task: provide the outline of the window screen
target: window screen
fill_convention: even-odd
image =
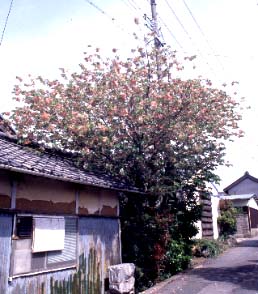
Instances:
[[[74,218],[66,218],[65,223],[65,233],[64,246],[64,250],[49,252],[47,254],[47,266],[50,268],[54,266],[56,264],[60,264],[60,265],[68,262],[70,263],[74,263],[76,262],[77,232],[77,220]]]

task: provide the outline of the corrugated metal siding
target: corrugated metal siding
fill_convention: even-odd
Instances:
[[[8,282],[9,272],[10,262],[11,246],[12,224],[12,217],[13,216],[0,214],[0,239],[1,237],[0,244],[0,293],[3,294],[7,293]]]
[[[71,278],[77,270],[73,269],[75,270],[69,269],[71,270],[66,270],[49,273],[42,274],[25,277],[21,277],[13,279],[12,283],[9,284],[8,292],[4,292],[7,294],[71,294],[82,294],[78,292],[77,293],[72,291],[73,284]]]
[[[120,225],[118,219],[104,218],[85,217],[78,220],[78,231],[79,261],[78,268],[57,271],[50,273],[45,273],[24,277],[15,278],[9,285],[7,291],[1,291],[0,294],[86,294],[104,294],[104,280],[107,276],[107,268],[109,265],[116,264],[121,262],[120,255],[120,237],[119,233]],[[71,220],[70,228],[73,232],[73,225]]]
[[[64,249],[58,255],[57,252],[49,252],[48,255],[47,259],[47,263],[50,264],[61,262],[69,261],[73,260],[76,261],[76,257],[77,249],[76,251],[77,237],[77,218],[73,218],[67,217],[65,219],[65,232]]]
[[[79,235],[80,240],[79,245],[80,263],[80,267],[85,266],[85,272],[87,276],[85,283],[80,290],[80,293],[99,294],[104,292],[104,280],[107,276],[107,267],[110,265],[121,263],[120,250],[120,238],[119,233],[120,225],[118,219],[104,218],[87,218],[79,218]],[[84,260],[86,260],[86,264],[83,265]]]

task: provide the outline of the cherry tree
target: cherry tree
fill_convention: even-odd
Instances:
[[[173,53],[169,49],[155,50],[147,54],[143,48],[137,48],[130,59],[122,60],[117,53],[110,59],[103,60],[98,49],[95,54],[85,54],[84,62],[80,64],[80,72],[69,74],[61,68],[61,78],[57,80],[50,80],[39,77],[24,85],[20,78],[20,84],[15,86],[14,92],[16,100],[21,102],[21,106],[14,110],[11,117],[18,132],[18,136],[26,142],[34,141],[60,149],[79,153],[85,159],[85,165],[89,168],[98,168],[126,178],[134,184],[147,190],[156,185],[165,174],[167,169],[184,170],[185,177],[188,181],[193,176],[202,177],[223,162],[223,157],[225,148],[224,142],[232,137],[241,135],[237,124],[241,116],[236,111],[237,104],[225,91],[213,88],[209,80],[199,79],[184,80],[179,78],[173,78],[173,73],[181,69]],[[161,65],[157,68],[157,54]]]
[[[131,223],[135,223],[141,235],[145,233],[140,230],[140,223],[145,223],[145,230],[149,226],[148,237],[154,227],[157,233],[157,226],[152,224],[154,218],[159,225],[160,237],[152,239],[150,255],[155,257],[158,251],[165,255],[165,247],[171,235],[170,225],[176,221],[174,216],[180,204],[177,199],[184,199],[184,213],[190,215],[196,206],[196,193],[204,190],[206,182],[218,179],[215,172],[217,166],[224,163],[225,142],[243,134],[238,127],[238,123],[241,118],[237,110],[238,104],[225,90],[214,88],[210,80],[201,78],[191,79],[182,79],[178,73],[184,69],[177,60],[174,52],[167,48],[154,49],[148,52],[143,48],[139,47],[134,50],[129,58],[123,58],[114,50],[112,58],[103,58],[98,48],[94,53],[86,53],[78,71],[71,74],[62,69],[60,79],[50,80],[40,76],[25,83],[19,77],[19,84],[14,87],[15,99],[21,104],[11,113],[10,118],[15,126],[18,136],[25,144],[35,141],[42,145],[71,152],[77,154],[84,167],[91,170],[101,170],[123,179],[155,197],[153,202],[139,199],[133,203],[125,197],[122,202],[127,219],[124,223],[124,231],[132,234],[135,228]],[[185,227],[181,225],[181,231],[197,218],[195,213]],[[195,232],[188,232],[186,237],[191,237]],[[142,207],[137,210],[137,201]],[[133,215],[133,209],[139,214]],[[135,222],[140,213],[141,217]],[[152,215],[151,219],[145,216]],[[189,57],[189,63],[193,59]]]

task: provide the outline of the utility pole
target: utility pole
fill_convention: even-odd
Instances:
[[[155,0],[150,0],[151,7],[152,21],[151,19],[152,25],[152,30],[154,34],[154,44],[157,49],[164,45],[163,44],[159,39],[159,32],[157,16],[156,5],[157,5]]]
[[[157,17],[156,5],[156,1],[154,0],[150,0],[152,17],[151,22],[151,29],[153,33],[154,37],[154,44],[156,51],[156,59],[157,75],[158,81],[160,78],[160,72],[161,68],[159,58],[159,48],[163,46],[163,44],[159,39],[159,31]]]
[[[158,31],[157,16],[156,5],[156,1],[154,0],[150,0],[151,7],[152,21],[152,28],[154,35],[154,44],[156,48],[159,48],[159,44],[160,42],[158,38]]]

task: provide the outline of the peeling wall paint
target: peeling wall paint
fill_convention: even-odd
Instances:
[[[20,210],[29,210],[37,212],[46,213],[64,213],[68,214],[75,213],[75,186],[69,183],[59,181],[51,180],[39,177],[26,175],[21,175],[17,181],[16,208]]]
[[[68,183],[56,180],[53,180],[35,176],[0,171],[0,209],[7,209],[11,207],[11,179],[14,177],[17,183],[16,192],[16,197],[14,207],[18,210],[25,212],[52,214],[76,214],[76,207],[78,207],[78,215],[85,215],[119,216],[119,209],[118,192],[102,188],[78,185],[72,183]],[[78,196],[76,201],[76,195]]]
[[[81,189],[80,193],[79,202],[79,214],[86,215],[93,215],[114,216],[118,216],[118,208],[119,204],[118,199],[118,192],[105,189],[101,189],[96,187],[86,187],[82,189]]]
[[[55,214],[59,213],[68,214],[74,214],[75,212],[75,201],[73,201],[69,203],[62,202],[58,202],[39,200],[30,200],[22,198],[17,198],[16,203],[16,209],[24,211],[28,211],[38,213],[42,213],[51,214],[51,213]]]
[[[82,214],[86,214],[97,215],[99,214],[100,204],[100,197],[101,189],[96,187],[85,187],[80,190],[79,199],[79,212]]]
[[[11,196],[11,188],[10,183],[11,183],[9,174],[7,172],[0,170],[0,194]]]
[[[107,269],[109,265],[121,263],[120,232],[120,223],[118,217],[119,211],[118,192],[112,190],[94,187],[78,185],[39,177],[0,170],[0,210],[5,213],[0,214],[0,294],[104,294],[104,282],[107,277]],[[36,273],[25,276],[15,277],[8,282],[10,270],[12,247],[11,241],[12,237],[13,210],[10,209],[11,201],[11,185],[13,179],[17,183],[15,193],[13,200],[14,204],[13,208],[18,210],[23,213],[29,213],[54,215],[58,214],[72,216],[76,216],[76,206],[78,209],[78,217],[77,268],[73,267],[57,271]]]
[[[0,170],[0,208],[10,208],[11,206],[11,182],[9,177],[7,173]]]
[[[3,209],[10,208],[11,206],[11,197],[7,195],[0,194],[0,208],[5,208]]]
[[[119,192],[105,189],[102,189],[100,199],[100,205],[101,209],[100,213],[101,215],[114,216],[119,216],[119,211],[118,207],[119,207],[118,197],[118,193]]]

